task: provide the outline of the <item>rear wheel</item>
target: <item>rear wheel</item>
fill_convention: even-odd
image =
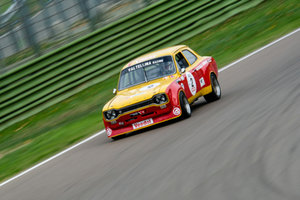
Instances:
[[[217,100],[221,98],[221,88],[217,79],[216,75],[212,73],[210,76],[211,80],[212,92],[206,95],[204,95],[205,100],[209,103],[210,102],[216,101]]]
[[[183,92],[180,92],[179,99],[180,97],[180,104],[182,113],[182,117],[185,118],[187,118],[191,116],[191,108],[189,103],[186,97]]]

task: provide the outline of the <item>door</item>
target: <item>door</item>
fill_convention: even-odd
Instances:
[[[192,65],[189,65],[189,64],[181,52],[178,52],[175,56],[176,65],[177,65],[180,72],[183,68],[185,69],[185,73],[183,73],[178,83],[182,86],[185,91],[186,97],[189,99],[195,96],[198,90],[199,90],[200,84],[196,81],[198,78],[195,68],[194,69]]]
[[[198,87],[197,88],[197,92],[199,92],[205,86],[204,75],[202,70],[200,70],[201,68],[202,63],[200,62],[198,57],[191,51],[188,49],[184,49],[182,52],[184,56],[193,69],[194,74],[193,72],[195,79],[196,77],[196,82]]]

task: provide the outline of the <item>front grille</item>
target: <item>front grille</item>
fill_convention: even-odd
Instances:
[[[150,112],[150,113],[143,114],[142,117],[143,117],[154,114],[154,112]]]
[[[153,99],[151,99],[141,102],[139,102],[139,103],[128,106],[123,108],[119,110],[119,113],[123,113],[138,109],[139,108],[140,108],[150,105],[154,103]]]

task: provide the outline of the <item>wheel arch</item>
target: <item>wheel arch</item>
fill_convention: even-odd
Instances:
[[[212,70],[209,74],[209,81],[211,85],[211,75],[214,75],[218,81],[218,75],[213,71]]]

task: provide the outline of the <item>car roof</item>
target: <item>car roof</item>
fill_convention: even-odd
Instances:
[[[174,46],[158,50],[155,51],[150,53],[145,54],[132,60],[123,67],[122,70],[126,68],[139,63],[142,62],[159,57],[173,54],[174,53],[178,50],[184,47],[188,47],[185,45],[176,45],[178,46]]]

